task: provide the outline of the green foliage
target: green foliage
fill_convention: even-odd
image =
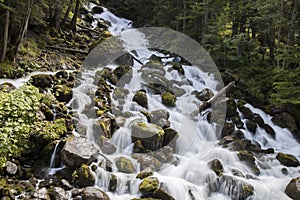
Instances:
[[[38,56],[41,52],[41,51],[37,43],[34,39],[30,38],[29,38],[25,40],[24,40],[20,47],[19,52],[22,56],[23,55],[31,57],[35,57]]]
[[[33,86],[28,85],[24,85],[10,93],[0,91],[0,120],[1,124],[0,131],[0,155],[1,153],[0,167],[4,166],[6,160],[11,157],[17,157],[28,147],[29,141],[29,137],[34,129],[35,124],[38,119],[37,112],[39,109],[39,103],[41,95],[38,89]]]
[[[59,118],[61,119],[57,119],[53,122],[51,122],[45,121],[41,123],[42,127],[42,131],[38,134],[41,134],[45,140],[46,139],[48,141],[52,141],[61,138],[61,136],[65,135],[67,132],[66,122],[64,118]]]
[[[300,74],[300,67],[295,68],[297,69],[291,70],[287,70],[283,68],[275,68],[273,71],[273,86],[274,90],[271,95],[271,99],[273,104],[289,104],[287,103],[300,105],[300,78],[299,80]]]

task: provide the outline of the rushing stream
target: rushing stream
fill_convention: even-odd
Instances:
[[[217,145],[219,141],[216,127],[208,123],[205,116],[198,116],[196,121],[186,117],[202,103],[192,95],[188,95],[195,90],[200,91],[205,88],[209,88],[216,93],[217,82],[212,76],[195,67],[183,66],[185,72],[184,76],[179,75],[177,71],[169,71],[170,66],[166,64],[171,58],[161,59],[166,65],[166,72],[165,76],[169,81],[174,80],[181,82],[188,80],[190,84],[183,84],[180,88],[184,90],[186,94],[177,98],[176,107],[168,108],[161,103],[160,96],[152,93],[142,84],[141,71],[141,64],[135,61],[133,67],[133,76],[129,83],[124,86],[129,92],[122,103],[123,111],[130,111],[133,115],[127,118],[123,126],[114,133],[111,140],[117,148],[116,153],[106,156],[112,163],[112,173],[117,177],[117,187],[114,193],[108,191],[111,174],[100,167],[95,171],[96,181],[95,185],[107,192],[111,199],[128,199],[140,196],[138,186],[142,180],[135,178],[139,171],[139,165],[135,159],[131,158],[132,149],[131,132],[131,126],[134,121],[147,121],[146,117],[139,111],[143,109],[132,100],[136,91],[143,89],[147,90],[148,106],[148,112],[160,109],[166,109],[170,114],[171,127],[180,133],[175,154],[178,161],[176,165],[172,164],[164,164],[162,168],[154,174],[169,194],[178,200],[231,199],[227,194],[233,193],[230,183],[223,185],[216,193],[210,193],[208,184],[218,177],[208,166],[208,162],[217,158],[224,164],[224,173],[229,176],[233,176],[233,170],[237,169],[245,176],[237,178],[254,186],[254,194],[251,199],[261,200],[278,199],[282,200],[289,199],[284,192],[285,187],[291,178],[299,175],[299,168],[289,167],[286,176],[281,171],[283,167],[275,158],[277,152],[291,153],[300,159],[300,146],[289,131],[274,125],[271,121],[271,117],[260,110],[246,104],[254,113],[258,113],[268,125],[272,127],[276,133],[275,139],[270,136],[262,129],[258,128],[255,135],[244,129],[246,139],[260,144],[262,148],[275,148],[275,154],[267,154],[260,157],[259,161],[268,167],[260,168],[261,174],[256,176],[248,166],[240,161],[236,153]],[[113,35],[117,35],[124,31],[121,38],[127,51],[139,49],[134,55],[144,63],[148,62],[151,55],[163,57],[167,55],[147,49],[147,40],[142,32],[136,31],[126,34],[126,30],[131,29],[132,21],[117,17],[105,8],[103,13],[93,17],[109,21],[111,25],[109,30]],[[83,124],[87,127],[86,136],[88,140],[93,141],[93,124],[96,119],[87,117],[83,112],[85,106],[93,101],[88,93],[94,93],[98,87],[94,84],[95,72],[100,69],[82,71],[81,84],[74,91],[73,102],[76,101],[76,109],[79,115],[79,124]],[[121,156],[130,159],[138,172],[133,174],[127,174],[119,172],[114,161],[117,157]],[[112,97],[112,105],[119,106],[120,102]],[[103,157],[99,156],[97,165],[103,165]],[[109,65],[108,68],[115,69],[117,65]],[[250,174],[253,178],[243,178]],[[240,112],[243,121],[243,117]]]

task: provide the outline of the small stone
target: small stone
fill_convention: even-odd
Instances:
[[[17,173],[18,167],[16,164],[10,161],[7,161],[5,164],[5,168],[7,173],[10,175],[15,175]]]
[[[169,107],[175,107],[176,105],[176,97],[173,93],[166,91],[168,92],[165,92],[161,95],[162,101],[163,104]]]

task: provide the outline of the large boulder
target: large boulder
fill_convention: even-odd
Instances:
[[[286,187],[285,189],[285,193],[291,198],[294,200],[299,200],[300,198],[300,177],[299,177],[292,179]]]
[[[72,169],[78,168],[79,167],[83,164],[89,164],[94,161],[96,161],[96,155],[98,154],[98,150],[94,147],[92,143],[87,141],[87,139],[79,137],[75,137],[68,139],[66,143],[61,152],[61,157],[64,164],[68,167]]]
[[[227,175],[223,175],[220,177],[218,177],[216,181],[209,185],[212,192],[219,192],[227,195],[231,197],[232,200],[242,200],[246,199],[254,194],[254,190],[253,186],[232,176]]]
[[[294,155],[282,153],[278,153],[276,157],[277,160],[283,165],[289,167],[298,167],[300,165],[299,161]]]
[[[98,188],[94,187],[87,187],[83,189],[82,194],[82,200],[110,200],[109,196],[104,192]]]
[[[142,143],[145,149],[152,150],[150,151],[155,151],[162,147],[164,134],[165,134],[164,130],[160,127],[154,124],[142,122],[137,122],[139,123],[134,124],[132,128],[132,132],[131,134],[133,143],[134,141],[140,140]]]
[[[123,157],[118,157],[120,158],[116,158],[116,165],[119,171],[121,172],[128,173],[132,173],[136,172],[136,170],[133,164],[130,159]]]

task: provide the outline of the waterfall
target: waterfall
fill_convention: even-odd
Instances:
[[[283,175],[281,171],[283,167],[276,159],[274,154],[265,154],[255,160],[261,170],[261,175],[254,174],[251,168],[239,159],[237,153],[219,145],[219,137],[216,126],[207,122],[206,116],[197,115],[197,119],[193,119],[188,115],[197,109],[202,103],[193,95],[189,95],[193,92],[208,88],[214,92],[218,91],[218,82],[212,74],[193,66],[183,65],[184,75],[180,75],[176,70],[168,70],[172,67],[169,63],[173,58],[162,58],[165,70],[164,76],[166,80],[177,84],[178,88],[183,91],[182,95],[177,97],[176,106],[172,108],[167,107],[160,101],[160,96],[150,91],[142,82],[141,63],[135,61],[132,67],[133,78],[121,88],[129,90],[121,104],[117,99],[112,98],[112,105],[122,107],[122,112],[131,112],[130,117],[126,117],[124,125],[115,132],[110,140],[117,148],[116,152],[106,156],[111,164],[112,173],[105,170],[106,166],[104,159],[100,156],[96,165],[98,166],[94,173],[96,180],[95,185],[107,192],[111,199],[122,200],[134,198],[141,196],[138,188],[141,181],[135,175],[142,170],[136,160],[131,157],[133,146],[131,139],[131,125],[137,121],[147,122],[147,118],[140,113],[141,107],[132,101],[135,92],[141,89],[145,89],[148,100],[148,112],[163,109],[169,112],[170,127],[179,132],[175,152],[176,164],[164,164],[161,169],[154,174],[170,195],[179,200],[183,199],[188,200],[227,200],[231,199],[227,194],[237,193],[239,200],[241,195],[228,181],[221,185],[217,191],[210,192],[211,183],[218,179],[217,175],[209,168],[208,163],[214,159],[218,159],[223,163],[225,175],[230,179],[234,177],[239,184],[243,183],[252,185],[254,189],[254,195],[250,198],[255,200],[272,199],[289,199],[284,192],[284,188],[292,177],[299,175],[299,167],[295,168],[289,167],[287,175]],[[111,23],[109,30],[113,35],[121,36],[124,49],[137,58],[143,64],[147,63],[152,55],[168,57],[164,54],[147,48],[149,44],[145,34],[137,30],[126,32],[132,28],[132,21],[118,17],[105,8],[103,13],[94,15],[94,19],[103,19]],[[249,104],[244,105],[261,116],[265,123],[273,127],[276,133],[276,138],[272,138],[262,128],[258,127],[255,135],[248,130],[243,130],[246,138],[255,143],[260,144],[262,148],[274,148],[276,152],[290,153],[300,158],[300,146],[289,131],[274,125],[267,114]],[[81,134],[96,144],[93,132],[93,124],[98,121],[97,117],[89,117],[84,111],[87,105],[91,104],[97,85],[93,80],[98,69],[83,71],[80,78],[81,82],[74,90],[74,97],[72,102],[76,102],[76,110],[78,114],[78,122],[77,126],[86,128]],[[126,174],[118,171],[115,160],[119,156],[125,157],[131,161],[136,169],[136,173]],[[115,191],[111,193],[109,186],[113,176],[115,176],[117,183]],[[117,65],[111,64],[107,68],[116,69]],[[246,121],[240,112],[242,122]],[[236,177],[234,173],[239,172],[240,176]],[[92,25],[97,26],[97,20]],[[109,85],[115,90],[115,86]],[[116,113],[112,114],[117,117]]]
[[[57,167],[55,163],[56,159],[56,155],[58,150],[58,147],[61,141],[58,141],[55,145],[55,147],[51,156],[50,164],[49,167],[48,171],[48,175],[53,175],[58,171],[64,168],[64,166]]]

